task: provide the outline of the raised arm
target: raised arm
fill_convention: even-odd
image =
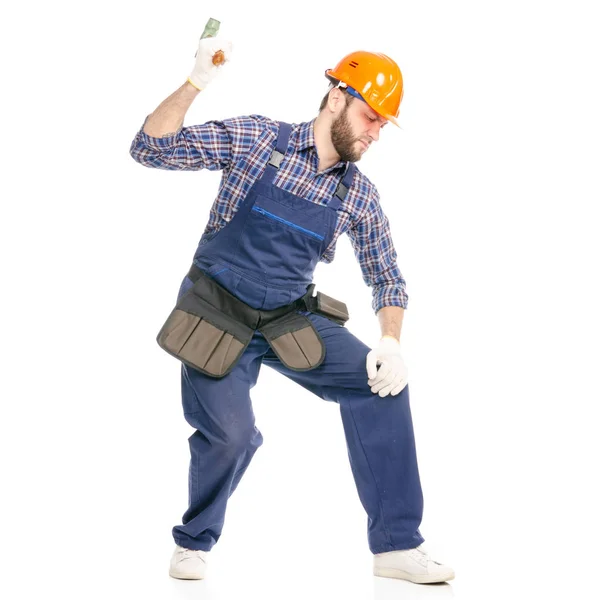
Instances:
[[[143,126],[143,131],[149,136],[157,138],[168,137],[175,135],[182,126],[186,114],[191,105],[201,91],[187,81],[182,86],[162,102],[147,118]]]
[[[131,156],[138,162],[148,167],[177,170],[209,168],[216,170],[226,167],[228,157],[226,153],[229,144],[225,130],[216,126],[202,131],[201,126],[188,128],[182,132],[182,126],[186,113],[197,96],[212,80],[222,68],[222,64],[213,65],[213,56],[219,51],[223,51],[226,63],[231,53],[231,42],[217,38],[206,38],[200,40],[196,56],[195,66],[187,81],[177,90],[162,102],[146,119],[142,127],[134,139],[130,149]]]

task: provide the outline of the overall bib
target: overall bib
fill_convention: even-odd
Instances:
[[[256,382],[262,363],[267,364],[323,399],[339,403],[351,466],[360,499],[368,515],[368,543],[373,553],[412,548],[424,542],[418,528],[421,523],[423,504],[407,385],[398,396],[381,398],[369,390],[365,356],[371,350],[341,325],[321,315],[304,312],[315,326],[326,347],[325,359],[317,368],[299,372],[284,366],[261,333],[257,331],[232,371],[218,380],[186,365],[182,364],[182,402],[186,420],[196,431],[190,436],[189,507],[172,533],[177,545],[191,549],[210,550],[222,533],[227,501],[263,440],[256,427],[249,392]],[[277,171],[287,152],[291,126],[281,122],[275,148],[262,175],[252,187],[229,223],[215,234],[203,235],[194,256],[194,264],[234,295],[254,309],[272,310],[289,304],[305,295],[319,260],[333,238],[339,208],[352,184],[355,168],[351,162],[331,201],[324,205],[318,205],[273,185]],[[186,276],[179,291],[179,299],[193,284]]]

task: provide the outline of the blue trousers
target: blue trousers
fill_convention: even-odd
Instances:
[[[222,533],[227,502],[263,439],[256,426],[249,392],[256,382],[262,364],[268,365],[323,399],[339,404],[351,467],[361,502],[368,516],[368,541],[370,550],[375,553],[412,548],[422,543],[423,539],[418,529],[422,519],[423,499],[417,462],[408,386],[399,394],[382,398],[371,392],[367,382],[366,356],[370,349],[345,328],[319,315],[310,314],[309,318],[316,326],[326,346],[326,358],[320,366],[310,371],[296,372],[284,367],[261,334],[257,331],[235,369],[223,379],[212,378],[182,364],[182,402],[186,420],[196,430],[190,437],[189,506],[182,519],[182,524],[172,528],[176,544],[191,549],[210,550]]]

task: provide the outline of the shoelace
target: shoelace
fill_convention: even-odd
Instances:
[[[188,559],[193,558],[198,558],[204,562],[205,562],[204,558],[201,550],[194,550],[185,548],[178,551],[178,560],[181,562]]]
[[[437,565],[441,565],[442,564],[430,558],[426,551],[422,547],[418,547],[411,550],[411,556],[417,560],[423,566],[427,567],[428,562],[431,562]]]
[[[422,565],[422,566],[427,567],[429,561],[437,565],[441,565],[442,564],[430,558],[425,549],[421,547],[417,547],[409,550],[409,555]]]
[[[423,566],[426,567],[429,560],[430,560],[426,552],[419,547],[418,548],[414,548],[409,551],[409,555]]]

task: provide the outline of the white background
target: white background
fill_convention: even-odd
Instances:
[[[30,2],[4,12],[1,28],[2,70],[2,430],[1,584],[3,597],[120,598],[341,598],[350,599],[599,597],[598,575],[598,301],[599,35],[592,2],[478,1],[245,3],[137,0],[132,2]],[[221,34],[234,40],[234,59],[191,108],[184,124],[256,112],[294,123],[314,118],[327,84],[322,72],[356,49],[386,52],[400,64],[406,83],[399,130],[389,126],[359,166],[380,189],[410,298],[402,335],[425,502],[422,532],[432,556],[455,567],[457,577],[450,585],[420,586],[372,577],[365,516],[351,477],[338,410],[264,367],[252,397],[258,425],[266,439],[229,504],[224,534],[210,556],[209,579],[203,582],[174,581],[166,575],[173,544],[171,533],[187,506],[188,427],[181,412],[178,363],[157,347],[155,336],[170,311],[204,226],[219,182],[219,173],[150,171],[131,160],[128,147],[146,115],[184,82],[192,67],[197,40],[209,16],[222,20]],[[379,327],[347,237],[340,239],[334,264],[318,266],[315,280],[323,291],[346,300],[352,314],[347,327],[371,346],[378,340]]]

